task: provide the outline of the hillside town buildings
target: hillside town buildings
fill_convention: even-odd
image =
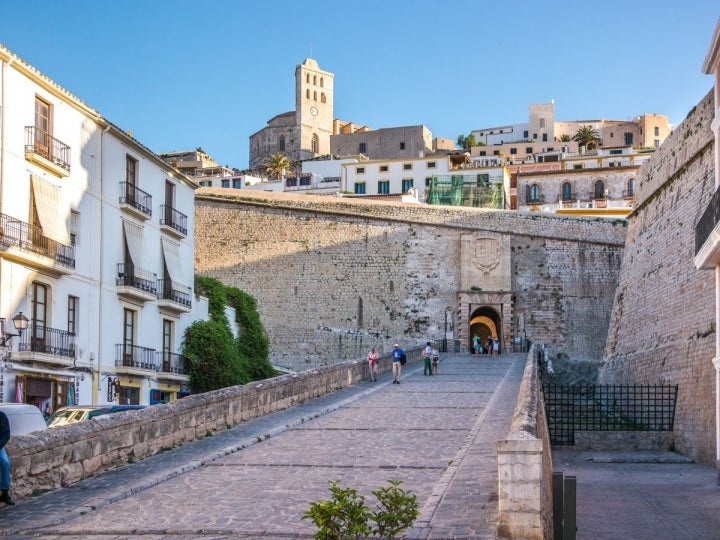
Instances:
[[[207,318],[207,301],[194,296],[194,182],[99,113],[8,50],[0,46],[0,330],[0,402],[19,402],[55,408],[72,404],[102,404],[111,402],[149,404],[172,401],[189,392],[187,370],[180,351],[183,332],[194,319]]]

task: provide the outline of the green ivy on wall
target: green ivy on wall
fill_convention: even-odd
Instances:
[[[195,276],[195,292],[208,298],[210,321],[196,321],[185,330],[183,345],[183,354],[188,360],[188,364],[191,388],[196,393],[205,392],[267,378],[274,376],[275,372],[269,362],[269,342],[257,312],[255,299],[244,291],[225,285],[218,280],[210,277]],[[235,322],[238,328],[238,336],[234,338],[225,312],[226,305],[235,309]]]

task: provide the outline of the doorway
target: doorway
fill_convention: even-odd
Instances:
[[[467,347],[471,352],[473,349],[473,337],[477,335],[483,347],[483,352],[487,352],[487,343],[489,338],[496,340],[501,344],[501,319],[500,314],[492,307],[488,306],[484,306],[474,310],[471,315],[469,321],[469,330]]]

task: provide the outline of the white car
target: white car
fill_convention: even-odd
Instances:
[[[7,416],[9,421],[11,436],[19,436],[38,431],[46,430],[47,426],[44,418],[39,408],[30,404],[6,403],[0,403],[0,411],[4,412]]]

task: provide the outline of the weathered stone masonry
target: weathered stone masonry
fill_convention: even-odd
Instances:
[[[605,340],[626,232],[626,221],[472,209],[389,203],[342,198],[200,188],[196,194],[196,271],[247,291],[257,299],[259,312],[271,339],[271,362],[299,370],[364,355],[373,344],[386,352],[396,340],[406,347],[443,336],[446,309],[451,308],[451,323],[465,348],[470,338],[468,325],[474,309],[486,305],[496,312],[504,346],[516,336],[552,344],[571,357],[600,361]]]
[[[629,219],[628,238],[610,325],[601,380],[606,382],[655,384],[660,382],[679,385],[673,442],[678,451],[704,463],[715,463],[715,407],[713,358],[715,354],[714,275],[712,271],[697,271],[694,266],[694,229],[714,193],[714,142],[710,126],[714,109],[711,91],[689,114],[638,173],[637,180],[636,207]]]

